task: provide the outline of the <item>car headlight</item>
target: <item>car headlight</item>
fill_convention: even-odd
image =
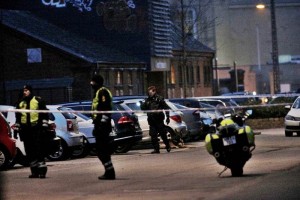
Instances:
[[[290,115],[286,115],[285,120],[295,120],[295,118],[294,117]]]

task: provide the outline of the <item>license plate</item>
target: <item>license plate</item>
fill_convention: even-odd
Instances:
[[[234,144],[236,144],[236,137],[234,136],[230,136],[232,137],[227,137],[223,138],[223,142],[224,146],[228,146]]]

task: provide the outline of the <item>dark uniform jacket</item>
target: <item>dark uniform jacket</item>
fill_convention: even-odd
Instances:
[[[164,99],[164,98],[156,94],[151,97],[146,98],[144,103],[141,105],[141,109],[144,110],[158,110],[169,109],[169,108]],[[154,124],[158,122],[163,122],[163,121],[165,118],[165,116],[163,112],[162,111],[160,112],[149,112],[147,113],[149,126],[150,125]],[[166,114],[168,118],[169,116],[169,111],[166,111]]]

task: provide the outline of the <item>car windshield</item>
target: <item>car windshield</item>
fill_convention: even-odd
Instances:
[[[132,110],[136,110],[140,111],[141,109],[140,105],[141,107],[140,102],[133,102],[131,103],[126,103],[127,106]]]
[[[299,109],[300,109],[300,98],[298,98],[294,103],[292,107],[292,108]]]
[[[175,103],[172,104],[178,109],[188,109],[188,107]]]
[[[81,113],[77,112],[76,115],[84,120],[90,120],[91,118],[86,115],[85,115]]]
[[[114,103],[113,106],[113,110],[116,111],[131,111],[131,107],[130,109],[129,107],[125,105],[121,105],[118,103]]]
[[[67,111],[72,111],[72,109],[65,107],[58,107],[60,108],[56,108],[60,111],[65,111],[67,112],[62,112],[62,115],[67,119],[76,119],[76,116],[72,113]]]

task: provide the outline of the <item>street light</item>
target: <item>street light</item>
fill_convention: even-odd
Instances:
[[[272,56],[273,74],[273,82],[274,92],[275,94],[280,92],[280,82],[279,69],[278,50],[277,32],[276,23],[275,4],[275,0],[270,0],[271,19],[271,26],[272,44]],[[266,7],[262,4],[258,4],[257,6],[256,4],[256,8],[260,9],[264,9]]]

